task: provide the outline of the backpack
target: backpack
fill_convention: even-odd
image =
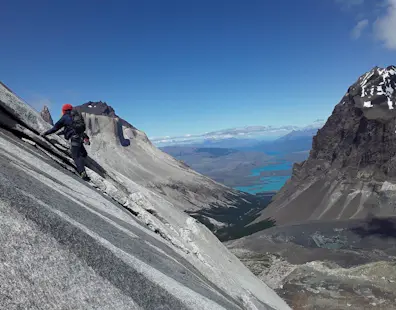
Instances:
[[[72,118],[73,122],[72,123],[72,127],[76,134],[81,135],[85,132],[86,128],[85,122],[83,117],[82,116],[77,110],[73,109],[71,113]]]

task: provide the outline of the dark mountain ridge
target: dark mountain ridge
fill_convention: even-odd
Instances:
[[[113,118],[119,119],[120,123],[124,126],[135,129],[137,128],[135,127],[125,120],[117,115],[113,107],[109,105],[105,102],[99,101],[90,101],[86,103],[75,107],[75,108],[81,112],[96,115],[101,115]]]
[[[373,213],[379,216],[395,216],[396,180],[396,114],[395,109],[396,97],[396,69],[393,65],[386,68],[376,67],[359,78],[351,87],[336,107],[324,126],[313,139],[312,148],[309,158],[302,163],[294,165],[292,178],[276,196],[270,206],[264,210],[261,219],[269,217],[274,219],[280,224],[285,224],[310,220],[331,220],[355,218],[363,218]]]

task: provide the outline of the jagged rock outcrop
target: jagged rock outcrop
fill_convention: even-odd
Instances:
[[[374,214],[378,216],[396,216],[396,108],[396,69],[393,65],[387,68],[374,68],[359,78],[357,82],[350,87],[348,91],[336,107],[324,126],[313,139],[312,149],[308,160],[300,164],[295,164],[291,180],[280,190],[269,207],[265,209],[258,220],[270,217],[276,220],[278,225],[314,220],[332,220],[356,218],[363,218],[370,214]]]
[[[136,182],[137,176],[130,170],[120,172],[121,166],[104,165],[92,159],[88,160],[88,173],[92,180],[89,184],[81,180],[75,173],[67,142],[57,135],[52,135],[47,138],[40,137],[39,133],[51,127],[39,114],[0,84],[0,240],[3,248],[0,254],[1,288],[0,303],[4,309],[22,308],[59,309],[261,309],[290,309],[282,299],[244,267],[240,261],[228,251],[208,229],[175,206],[171,200]],[[112,156],[109,148],[106,154]],[[105,139],[100,143],[107,144]],[[145,156],[155,156],[149,153]]]
[[[118,119],[121,124],[126,127],[136,130],[136,128],[128,122],[125,120],[121,118],[116,114],[114,109],[105,102],[100,101],[96,102],[90,101],[80,106],[77,106],[76,109],[77,109],[81,112],[96,115],[100,115]]]
[[[51,125],[54,125],[54,123],[50,112],[47,106],[44,106],[42,111],[40,112],[41,116],[45,121]]]

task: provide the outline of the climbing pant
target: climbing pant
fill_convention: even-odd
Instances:
[[[85,148],[83,144],[82,138],[78,137],[78,138],[73,137],[71,140],[71,154],[74,161],[76,165],[77,171],[80,174],[85,171],[85,158],[87,157],[87,153]]]

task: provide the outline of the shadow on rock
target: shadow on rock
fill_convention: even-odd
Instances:
[[[106,176],[106,171],[101,165],[91,158],[89,157],[88,156],[85,160],[85,162],[86,166],[95,172],[103,178],[107,177]]]
[[[125,138],[123,133],[123,129],[121,121],[117,119],[116,122],[116,132],[119,139],[121,145],[124,147],[130,146],[130,140]]]
[[[373,218],[368,222],[358,227],[352,228],[351,230],[362,238],[372,236],[376,236],[382,238],[396,238],[396,221],[393,219],[389,219]]]

